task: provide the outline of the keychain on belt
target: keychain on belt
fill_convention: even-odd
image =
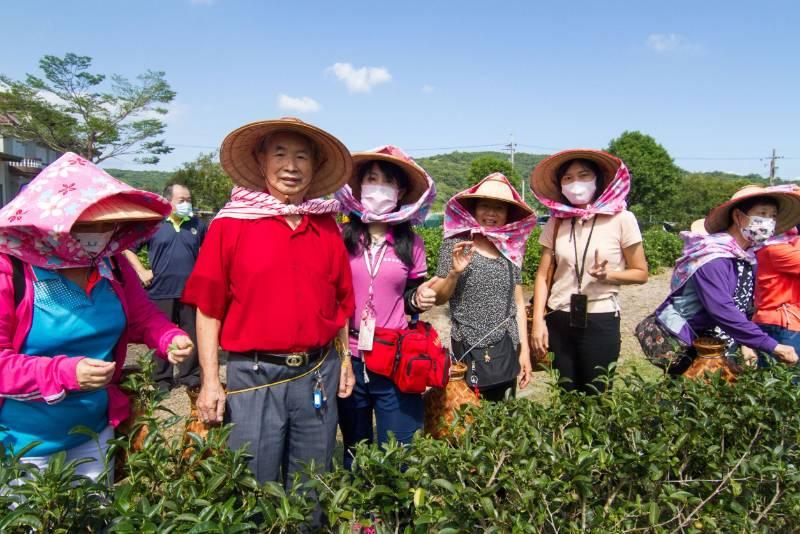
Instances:
[[[318,370],[315,374],[316,378],[315,383],[313,389],[313,404],[316,409],[321,409],[326,402],[327,402],[327,398],[321,373]]]

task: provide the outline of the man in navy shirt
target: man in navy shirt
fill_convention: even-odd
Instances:
[[[173,205],[173,212],[162,223],[156,234],[141,246],[147,246],[150,269],[145,267],[134,252],[125,250],[125,255],[132,264],[151,299],[171,320],[188,333],[197,348],[195,320],[196,308],[180,303],[185,283],[192,271],[206,232],[206,225],[200,220],[192,216],[191,192],[185,185],[173,184],[165,189],[164,196]],[[156,361],[153,378],[162,390],[167,390],[177,385],[198,386],[200,381],[196,347],[189,358],[179,366],[177,377],[173,380],[173,365],[160,359]]]

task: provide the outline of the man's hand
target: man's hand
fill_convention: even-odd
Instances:
[[[342,362],[340,371],[340,375],[338,393],[338,398],[346,398],[351,395],[356,381],[352,365],[350,358],[346,358]]]
[[[221,423],[225,412],[226,394],[222,385],[218,379],[209,383],[203,383],[200,390],[197,401],[197,406],[200,420],[206,423]]]
[[[137,274],[143,287],[146,288],[150,286],[154,277],[152,270],[143,270],[141,271],[137,271]]]

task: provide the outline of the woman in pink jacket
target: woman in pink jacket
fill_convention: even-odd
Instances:
[[[107,441],[113,437],[113,428],[129,416],[128,400],[118,387],[128,343],[144,343],[174,363],[184,360],[191,351],[191,342],[185,333],[169,322],[148,299],[129,263],[116,254],[149,237],[172,208],[157,195],[132,189],[79,156],[69,152],[41,172],[9,205],[0,210],[0,440],[6,448],[18,451],[30,446],[23,460],[44,468],[53,454],[66,450],[67,460],[89,457],[93,461],[79,465],[78,473],[97,480],[104,471]],[[85,434],[69,432],[78,425],[91,429],[99,435],[97,442]]]

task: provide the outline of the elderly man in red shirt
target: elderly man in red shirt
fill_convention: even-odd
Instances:
[[[319,199],[343,186],[353,169],[349,152],[338,139],[318,128],[293,118],[250,123],[230,133],[222,143],[220,159],[224,170],[236,184],[230,201],[213,220],[183,295],[183,301],[197,307],[197,332],[202,379],[197,405],[201,419],[207,422],[234,422],[229,442],[234,449],[249,444],[253,457],[250,466],[259,481],[281,481],[289,488],[295,473],[312,460],[324,468],[330,468],[336,438],[337,404],[331,395],[348,396],[355,382],[347,354],[341,360],[332,345],[354,311],[354,298],[347,252],[332,214],[339,208],[336,201]],[[227,396],[219,377],[218,345],[228,352]]]

